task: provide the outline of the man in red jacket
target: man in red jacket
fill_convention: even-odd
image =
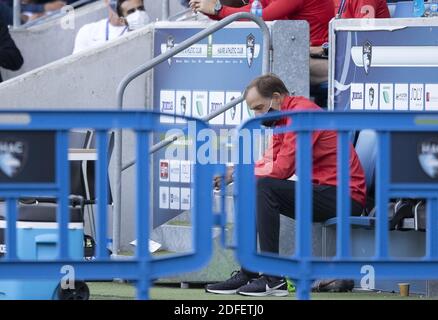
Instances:
[[[390,18],[390,15],[386,0],[334,0],[335,10],[335,14],[340,14],[340,17],[348,19],[353,18]]]
[[[296,170],[296,134],[292,132],[273,135],[271,144],[262,159],[256,162],[255,171],[257,178],[257,228],[261,252],[279,253],[279,238],[280,214],[295,218],[295,191],[296,185],[294,177]],[[335,131],[314,131],[312,139],[313,155],[313,221],[321,222],[336,216],[337,154],[337,136]],[[246,101],[249,108],[253,110],[256,116],[272,111],[296,111],[301,110],[318,112],[323,110],[306,98],[297,96],[290,96],[283,82],[277,77],[273,75],[264,75],[254,80],[247,88],[245,92]],[[226,281],[205,287],[207,292],[226,294],[237,293],[252,296],[265,296],[270,295],[283,296],[288,294],[285,278],[255,274],[243,269]],[[357,155],[351,144],[350,159],[350,190],[352,215],[360,215],[365,205],[366,193],[365,176]],[[271,121],[262,123],[266,126],[286,126],[289,120],[281,119],[275,122]]]
[[[328,26],[329,22],[334,16],[334,6],[332,0],[260,0],[263,7],[263,14],[262,18],[266,21],[283,20],[305,20],[309,23],[310,29],[310,40],[312,46],[319,46],[328,41]],[[250,12],[253,0],[242,0],[246,5],[239,8],[235,8],[223,5],[220,0],[191,0],[190,5],[193,10],[201,12],[208,15],[214,19],[222,19],[237,12]]]

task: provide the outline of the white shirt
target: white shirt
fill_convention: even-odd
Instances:
[[[109,40],[112,40],[117,38],[126,32],[127,28],[126,26],[113,26],[107,18],[96,22],[87,24],[81,27],[78,32],[76,36],[73,54],[102,44]]]

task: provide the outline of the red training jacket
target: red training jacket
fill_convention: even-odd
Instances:
[[[341,18],[390,18],[390,13],[387,4],[386,0],[347,0],[344,11]],[[335,9],[335,13],[337,15],[341,0],[334,0]]]
[[[319,46],[328,41],[328,25],[330,21],[334,16],[334,6],[332,0],[260,0],[263,7],[263,18],[265,21],[284,20],[305,20],[309,23],[310,29],[310,40],[312,46]],[[253,0],[250,0],[250,4],[239,8],[224,6],[217,16],[209,16],[213,19],[221,19],[238,12],[250,12],[251,6]]]
[[[255,164],[255,175],[258,177],[268,177],[280,179],[287,179],[295,174],[296,135],[294,132],[273,135],[271,146],[265,152],[264,156]],[[335,131],[315,131],[312,138],[313,154],[313,169],[312,184],[323,185],[337,186],[337,135]],[[365,206],[366,196],[366,188],[364,172],[357,155],[351,144],[350,161],[350,183],[351,197],[357,202]],[[299,96],[290,96],[285,98],[280,111],[296,111],[301,110],[322,111],[322,109],[306,98]],[[276,126],[286,125],[289,119],[281,119]]]

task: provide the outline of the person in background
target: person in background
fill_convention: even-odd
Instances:
[[[327,59],[313,58],[314,53],[323,50],[323,45],[328,44],[328,29],[330,20],[334,17],[334,7],[333,0],[260,0],[263,8],[262,17],[265,21],[282,20],[304,20],[309,23],[310,43],[309,75],[310,79],[310,85],[315,86],[328,81],[328,63]],[[219,0],[190,0],[190,7],[196,12],[201,12],[208,15],[213,19],[219,20],[238,12],[250,12],[252,4],[254,0],[242,0],[242,6],[237,8],[222,5]]]
[[[329,22],[334,16],[334,6],[332,0],[261,0],[263,11],[262,17],[265,21],[284,20],[305,20],[309,23],[310,31],[310,38],[311,46],[319,46],[328,41],[328,26]],[[191,9],[197,12],[201,12],[208,15],[213,19],[219,20],[238,12],[250,12],[253,0],[241,2],[243,6],[236,8],[224,5],[218,0],[190,0]]]
[[[144,8],[143,0],[105,0],[108,7],[108,17],[99,21],[82,26],[76,36],[73,54],[102,44],[106,42],[117,38],[129,31],[137,29],[149,23],[150,19]]]
[[[58,0],[52,1],[21,0],[21,23],[25,23],[36,19],[42,17],[47,14],[51,12],[59,10],[67,4],[68,2]],[[0,17],[3,17],[3,22],[9,25],[13,25],[13,0],[0,0]]]
[[[0,67],[14,71],[20,69],[23,64],[23,58],[19,50],[10,35],[7,25],[0,19]],[[2,82],[2,78],[0,73],[0,82]]]

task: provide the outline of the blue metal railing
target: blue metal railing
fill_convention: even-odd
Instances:
[[[58,278],[62,265],[73,265],[77,279],[106,279],[121,278],[137,282],[137,298],[147,299],[151,279],[192,270],[201,266],[208,261],[212,250],[211,229],[213,223],[211,182],[213,177],[213,166],[194,163],[194,194],[192,199],[194,223],[194,253],[157,259],[150,256],[148,251],[149,217],[149,160],[138,155],[147,154],[150,146],[149,132],[176,129],[184,129],[184,125],[160,124],[160,114],[146,111],[96,112],[79,113],[66,111],[15,112],[1,111],[0,116],[0,131],[56,131],[56,178],[54,183],[0,184],[0,197],[6,199],[7,209],[7,255],[0,260],[0,279],[34,279],[51,277]],[[261,255],[256,253],[255,206],[255,180],[252,164],[238,163],[236,173],[237,200],[236,225],[238,238],[237,255],[242,264],[266,273],[284,275],[297,280],[298,298],[308,299],[311,280],[321,278],[359,278],[362,266],[371,264],[375,269],[375,274],[381,279],[421,279],[438,278],[438,183],[421,184],[395,183],[390,181],[390,132],[438,132],[438,113],[362,113],[358,112],[340,113],[295,113],[291,112],[251,119],[241,127],[239,131],[259,129],[261,120],[288,116],[293,120],[289,126],[274,129],[274,133],[297,132],[297,177],[296,212],[297,226],[295,255],[288,258],[281,258],[275,255]],[[98,215],[97,249],[96,260],[92,262],[70,259],[68,253],[68,188],[69,184],[68,165],[68,130],[79,128],[93,128],[97,133],[97,151],[98,157],[96,175]],[[107,132],[116,129],[129,129],[135,132],[138,163],[136,175],[136,235],[138,242],[136,255],[133,259],[112,261],[106,252],[107,202],[108,195],[107,174]],[[376,178],[377,204],[375,256],[371,258],[352,258],[350,252],[349,187],[349,130],[373,129],[378,133],[377,171]],[[337,256],[329,260],[312,256],[311,245],[312,241],[311,224],[312,201],[311,197],[311,133],[316,130],[336,130],[338,134],[338,204]],[[51,261],[26,261],[18,259],[16,240],[17,199],[26,196],[56,196],[59,200],[58,259]],[[397,259],[390,257],[388,247],[388,223],[386,213],[388,199],[398,197],[427,198],[427,232],[425,257]],[[189,119],[196,122],[196,133],[208,127],[202,120]],[[240,148],[239,159],[244,159],[244,148]],[[193,150],[198,150],[198,142],[195,138]],[[15,123],[11,119],[20,120]]]
[[[390,178],[391,140],[391,132],[438,132],[438,113],[366,112],[306,112],[286,112],[279,115],[270,115],[249,120],[240,127],[240,136],[253,136],[242,134],[242,131],[260,129],[261,120],[290,117],[291,125],[274,129],[274,133],[296,132],[297,136],[296,173],[298,177],[296,193],[296,245],[295,254],[290,257],[281,257],[277,255],[257,253],[255,241],[256,237],[256,211],[255,204],[256,186],[254,174],[254,164],[237,163],[235,180],[237,203],[236,212],[237,256],[243,266],[269,274],[275,274],[287,276],[297,281],[297,298],[302,299],[309,299],[311,281],[315,279],[334,278],[340,279],[351,278],[356,279],[361,277],[361,268],[365,265],[372,265],[375,269],[375,275],[380,279],[429,279],[438,278],[438,180],[430,183],[394,183]],[[350,236],[349,144],[348,131],[370,129],[377,131],[376,203],[377,209],[375,236],[375,256],[370,258],[351,257]],[[336,130],[338,134],[337,166],[338,170],[337,206],[337,255],[330,259],[312,256],[312,194],[311,174],[312,166],[311,133],[316,130]],[[427,200],[426,256],[420,258],[394,258],[389,255],[387,205],[390,199],[399,197],[422,198]],[[243,141],[239,141],[239,159],[243,159],[244,152],[242,146]]]
[[[0,198],[6,199],[7,209],[7,234],[6,239],[7,253],[0,261],[0,279],[61,279],[60,269],[64,265],[74,266],[76,278],[83,280],[92,279],[96,280],[120,278],[135,281],[137,285],[137,298],[147,299],[151,280],[168,275],[191,271],[207,263],[212,251],[212,242],[211,231],[213,219],[211,182],[213,178],[213,166],[194,163],[194,181],[192,186],[193,252],[156,258],[151,257],[149,253],[150,181],[149,161],[147,157],[150,144],[149,136],[152,131],[161,132],[172,129],[184,129],[184,125],[160,124],[160,114],[146,111],[105,112],[101,111],[83,113],[70,111],[0,111],[0,131],[53,131],[56,135],[56,177],[54,183],[0,183]],[[68,249],[69,193],[68,133],[70,129],[91,128],[97,131],[97,148],[96,179],[98,219],[96,259],[92,262],[69,258]],[[107,172],[108,168],[107,133],[115,129],[130,129],[135,133],[137,161],[136,171],[136,226],[137,248],[135,257],[127,260],[111,260],[106,249],[107,239],[107,213],[108,185]],[[17,256],[17,199],[25,196],[49,196],[58,198],[58,258],[52,261],[20,260]],[[184,118],[195,122],[195,134],[208,127],[202,120]],[[194,139],[192,151],[196,152],[200,143]]]

